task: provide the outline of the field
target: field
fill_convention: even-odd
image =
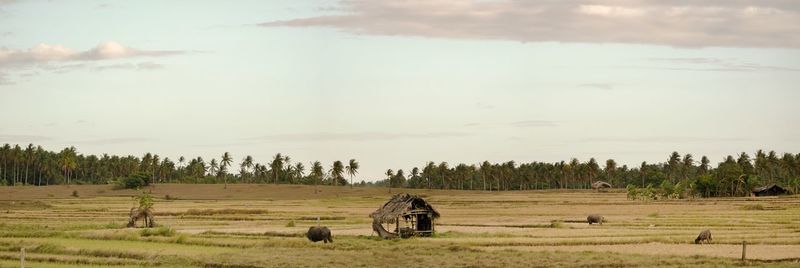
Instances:
[[[557,191],[485,192],[391,189],[334,187],[320,186],[318,193],[310,186],[234,184],[223,190],[223,185],[159,185],[148,189],[155,198],[156,221],[161,227],[149,229],[124,228],[137,190],[113,190],[107,185],[27,187],[0,187],[0,267],[19,267],[20,247],[26,250],[26,267],[132,267],[151,266],[174,267],[382,267],[388,266],[471,267],[533,267],[578,266],[622,267],[637,266],[687,267],[754,266],[799,267],[800,263],[800,200],[798,196],[784,197],[676,200],[668,201],[629,201],[623,192]],[[392,194],[400,191],[423,195],[441,214],[434,237],[383,241],[371,233],[369,214],[385,202]],[[312,243],[303,236],[308,227],[316,225],[317,217],[333,231],[334,244]],[[697,245],[692,242],[699,232],[710,228],[714,238],[711,244]],[[603,214],[607,221],[602,225],[587,225],[584,220],[589,213]],[[740,261],[743,240],[747,241],[747,263]]]

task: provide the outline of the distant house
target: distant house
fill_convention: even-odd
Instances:
[[[597,181],[591,184],[592,188],[599,191],[603,191],[607,189],[612,188],[612,185],[606,182],[602,181]]]
[[[369,215],[373,220],[373,230],[385,238],[398,235],[403,238],[414,236],[429,236],[433,234],[435,230],[434,221],[441,216],[430,204],[421,197],[415,195],[405,194],[396,194],[386,203]],[[382,224],[391,224],[395,225],[394,232],[388,232],[383,228]]]
[[[756,188],[752,190],[752,193],[756,196],[773,196],[790,194],[790,192],[786,189],[782,187],[775,184],[770,185]]]

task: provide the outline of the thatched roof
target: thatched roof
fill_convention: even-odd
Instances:
[[[786,189],[780,186],[775,184],[765,186],[756,188],[751,191],[756,194],[775,195],[786,194],[790,192]]]
[[[593,183],[592,184],[592,188],[596,189],[601,188],[612,188],[612,185],[606,182],[602,181],[597,181]]]
[[[403,193],[395,195],[386,203],[377,210],[370,214],[371,217],[385,223],[394,223],[397,218],[410,211],[415,210],[420,210],[429,211],[434,219],[440,217],[440,215],[429,203],[419,196]]]

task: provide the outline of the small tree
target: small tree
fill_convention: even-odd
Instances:
[[[638,189],[632,184],[628,184],[626,188],[627,190],[627,198],[631,200],[636,200],[638,193]]]
[[[139,205],[139,209],[144,210],[151,211],[154,203],[153,198],[150,194],[144,191],[142,191],[142,193],[138,196],[136,198]]]

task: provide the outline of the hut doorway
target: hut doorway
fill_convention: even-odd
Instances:
[[[417,217],[416,228],[417,232],[419,232],[423,235],[429,236],[431,233],[433,225],[432,224],[432,218],[430,217],[426,214],[419,214]],[[428,233],[423,233],[423,232],[427,232]]]

